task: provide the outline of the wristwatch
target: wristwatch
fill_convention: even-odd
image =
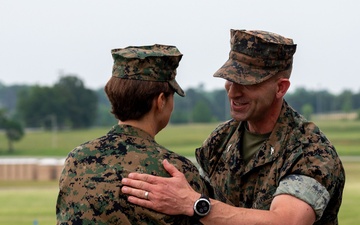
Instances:
[[[209,197],[208,197],[203,194],[202,194],[200,198],[195,202],[193,207],[194,211],[193,219],[199,220],[209,214],[211,207],[211,205]]]

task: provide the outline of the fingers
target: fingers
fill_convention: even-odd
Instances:
[[[122,193],[128,195],[128,202],[138,205],[155,210],[156,211],[171,215],[180,215],[178,214],[192,215],[193,211],[192,207],[199,194],[193,190],[187,181],[184,175],[180,172],[172,165],[165,160],[163,162],[165,168],[173,177],[159,177],[146,174],[130,173],[127,178],[123,178],[122,181],[123,186],[121,189]],[[197,195],[193,198],[187,198],[191,195]]]
[[[159,210],[156,206],[152,201],[153,200],[157,200],[155,199],[157,198],[153,199],[153,195],[151,192],[143,190],[125,186],[124,185],[121,189],[121,190],[124,194],[128,195],[128,199],[127,200],[131,203],[144,207],[155,210]],[[161,201],[156,201],[159,202]]]
[[[128,177],[129,178],[133,180],[134,180],[144,181],[144,183],[152,183],[150,184],[156,183],[157,179],[157,177],[152,175],[139,173],[138,173],[133,172],[129,174]]]
[[[133,187],[141,188],[143,187],[139,186],[135,186],[136,185],[145,185],[146,183],[151,184],[156,184],[160,183],[164,180],[159,177],[147,174],[137,173],[133,173],[135,172],[131,173],[127,176],[132,180],[136,180],[143,181],[143,183],[140,183],[134,182],[134,186],[132,184],[132,182],[128,183],[125,184],[131,186]],[[163,165],[165,169],[172,177],[179,176],[183,175],[175,166],[171,164],[165,159],[164,161],[163,159]],[[124,178],[123,181],[128,182],[129,182],[129,179]]]
[[[122,184],[134,189],[140,190],[144,190],[141,192],[144,193],[144,191],[151,191],[151,184],[140,180],[136,180],[132,178],[123,178],[121,182],[122,182]]]
[[[151,201],[141,198],[138,198],[134,196],[129,196],[128,199],[129,202],[143,207],[149,208],[154,210],[156,209],[152,203]],[[150,192],[149,195],[151,195]]]
[[[142,206],[149,207],[149,200],[153,194],[151,192],[155,190],[156,188],[155,184],[157,184],[161,182],[162,177],[158,177],[146,174],[134,173],[130,173],[127,178],[123,178],[121,182],[124,186],[120,190],[125,194],[129,195],[129,196],[128,200],[133,203],[138,204]]]
[[[183,214],[183,205],[182,205],[175,207],[173,206],[176,206],[176,201],[174,197],[167,197],[163,195],[157,195],[149,191],[148,198],[149,199],[145,199],[145,192],[144,191],[131,188],[127,187],[123,187],[122,190],[124,190],[123,193],[127,193],[131,194],[128,197],[128,202],[147,208],[166,214],[172,215],[176,215]]]
[[[163,165],[165,169],[172,177],[181,176],[182,174],[179,170],[165,159],[163,161]]]
[[[149,191],[147,191],[130,187],[124,186],[121,189],[121,191],[125,194],[127,194],[135,197],[139,199],[149,200],[150,196],[151,195]]]

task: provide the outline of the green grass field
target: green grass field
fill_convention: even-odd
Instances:
[[[40,225],[55,224],[55,206],[57,194],[57,182],[40,182],[0,181],[0,224],[8,224],[25,225],[36,224]],[[360,218],[359,210],[360,194],[360,157],[349,157],[352,156],[360,156],[360,121],[353,121],[345,120],[343,121],[318,121],[317,123],[321,129],[333,143],[336,147],[341,157],[344,157],[344,164],[346,172],[346,184],[344,194],[342,207],[340,211],[339,218],[341,225],[355,225],[359,224]],[[3,133],[0,133],[0,157],[32,156],[45,157],[52,156],[61,157],[65,157],[71,149],[88,140],[96,138],[106,133],[109,128],[98,128],[94,129],[73,131],[60,131],[56,133],[40,131],[26,133],[24,139],[19,142],[15,143],[15,152],[9,155],[7,152],[7,144]],[[157,141],[170,149],[183,155],[190,157],[194,156],[194,149],[200,146],[205,139],[217,124],[193,124],[191,125],[170,125],[158,134],[156,138]]]
[[[44,225],[56,224],[55,209],[57,190],[57,182],[29,182],[7,181],[6,182],[2,181],[0,184],[0,206],[0,224],[28,225],[35,224]]]

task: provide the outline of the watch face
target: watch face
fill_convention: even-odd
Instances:
[[[210,202],[208,200],[204,199],[199,199],[195,205],[195,210],[200,216],[204,216],[208,214],[210,210]]]

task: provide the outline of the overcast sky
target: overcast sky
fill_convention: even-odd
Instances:
[[[36,84],[49,86],[58,81],[60,74],[74,74],[84,81],[86,88],[102,88],[111,75],[113,61],[110,52],[114,48],[121,48],[131,45],[140,45],[165,44],[177,46],[184,55],[179,66],[177,80],[184,89],[198,86],[202,83],[207,90],[223,88],[224,80],[212,77],[213,73],[227,60],[230,47],[230,29],[256,29],[274,32],[293,39],[298,46],[294,58],[294,67],[291,80],[292,84],[290,91],[298,87],[304,87],[311,90],[324,89],[337,94],[345,89],[360,92],[360,61],[360,44],[358,43],[360,35],[360,0],[337,1],[333,0],[269,0],[247,0],[95,0],[0,0],[0,82],[6,85],[19,84]]]

